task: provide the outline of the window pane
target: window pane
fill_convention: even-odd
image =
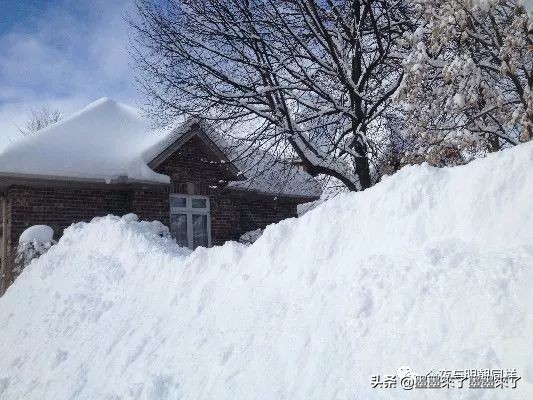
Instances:
[[[193,249],[199,246],[208,247],[208,242],[207,219],[207,215],[192,215],[193,235]]]
[[[172,214],[171,217],[170,226],[171,234],[175,239],[178,245],[184,247],[188,247],[187,226],[187,214]]]
[[[186,206],[186,197],[178,197],[172,196],[170,199],[170,204],[171,208],[176,207],[181,208],[185,208]]]
[[[207,208],[207,199],[203,198],[192,198],[192,208]]]

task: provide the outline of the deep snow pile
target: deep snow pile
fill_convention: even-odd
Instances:
[[[163,228],[157,223],[137,222],[131,215],[123,218],[109,217],[70,227],[57,245],[28,267],[0,301],[0,399],[337,399],[440,399],[445,398],[522,399],[533,398],[533,299],[531,291],[533,280],[533,146],[528,144],[452,170],[410,166],[366,192],[338,197],[297,218],[269,227],[251,247],[235,244],[190,253],[160,235]],[[518,389],[490,390],[433,390],[371,389],[371,375],[394,374],[397,368],[406,364],[421,374],[436,369],[518,368]]]

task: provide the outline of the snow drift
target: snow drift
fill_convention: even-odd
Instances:
[[[139,222],[132,216],[103,218],[69,227],[58,244],[26,269],[0,301],[0,399],[425,399],[430,394],[426,390],[371,389],[371,375],[394,374],[397,368],[406,365],[421,374],[433,369],[516,368],[521,378],[517,389],[479,390],[469,389],[431,390],[431,399],[524,399],[533,397],[533,301],[531,290],[533,279],[533,145],[527,144],[454,169],[436,169],[426,166],[408,167],[364,193],[344,195],[329,201],[301,217],[273,225],[250,247],[230,242],[221,247],[189,251],[178,247],[164,235],[164,227],[156,222]]]

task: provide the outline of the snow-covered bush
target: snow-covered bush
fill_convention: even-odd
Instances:
[[[53,230],[51,227],[44,225],[35,225],[26,229],[20,236],[16,254],[14,271],[18,274],[34,259],[37,258],[46,252],[55,242],[53,239]]]

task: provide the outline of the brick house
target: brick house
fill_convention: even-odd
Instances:
[[[312,177],[288,164],[271,163],[260,172],[260,165],[269,154],[262,154],[258,163],[252,158],[236,161],[235,150],[220,138],[216,132],[200,120],[190,120],[167,132],[154,132],[136,110],[108,99],[100,99],[72,116],[10,146],[0,156],[0,194],[2,202],[2,235],[1,294],[7,288],[15,277],[11,267],[20,234],[29,226],[43,224],[53,228],[57,239],[62,235],[63,230],[74,222],[89,221],[94,217],[110,214],[121,215],[133,213],[146,220],[158,220],[168,226],[172,235],[180,245],[190,247],[219,245],[230,240],[237,240],[244,233],[297,215],[297,205],[318,199],[320,192],[319,187]]]

